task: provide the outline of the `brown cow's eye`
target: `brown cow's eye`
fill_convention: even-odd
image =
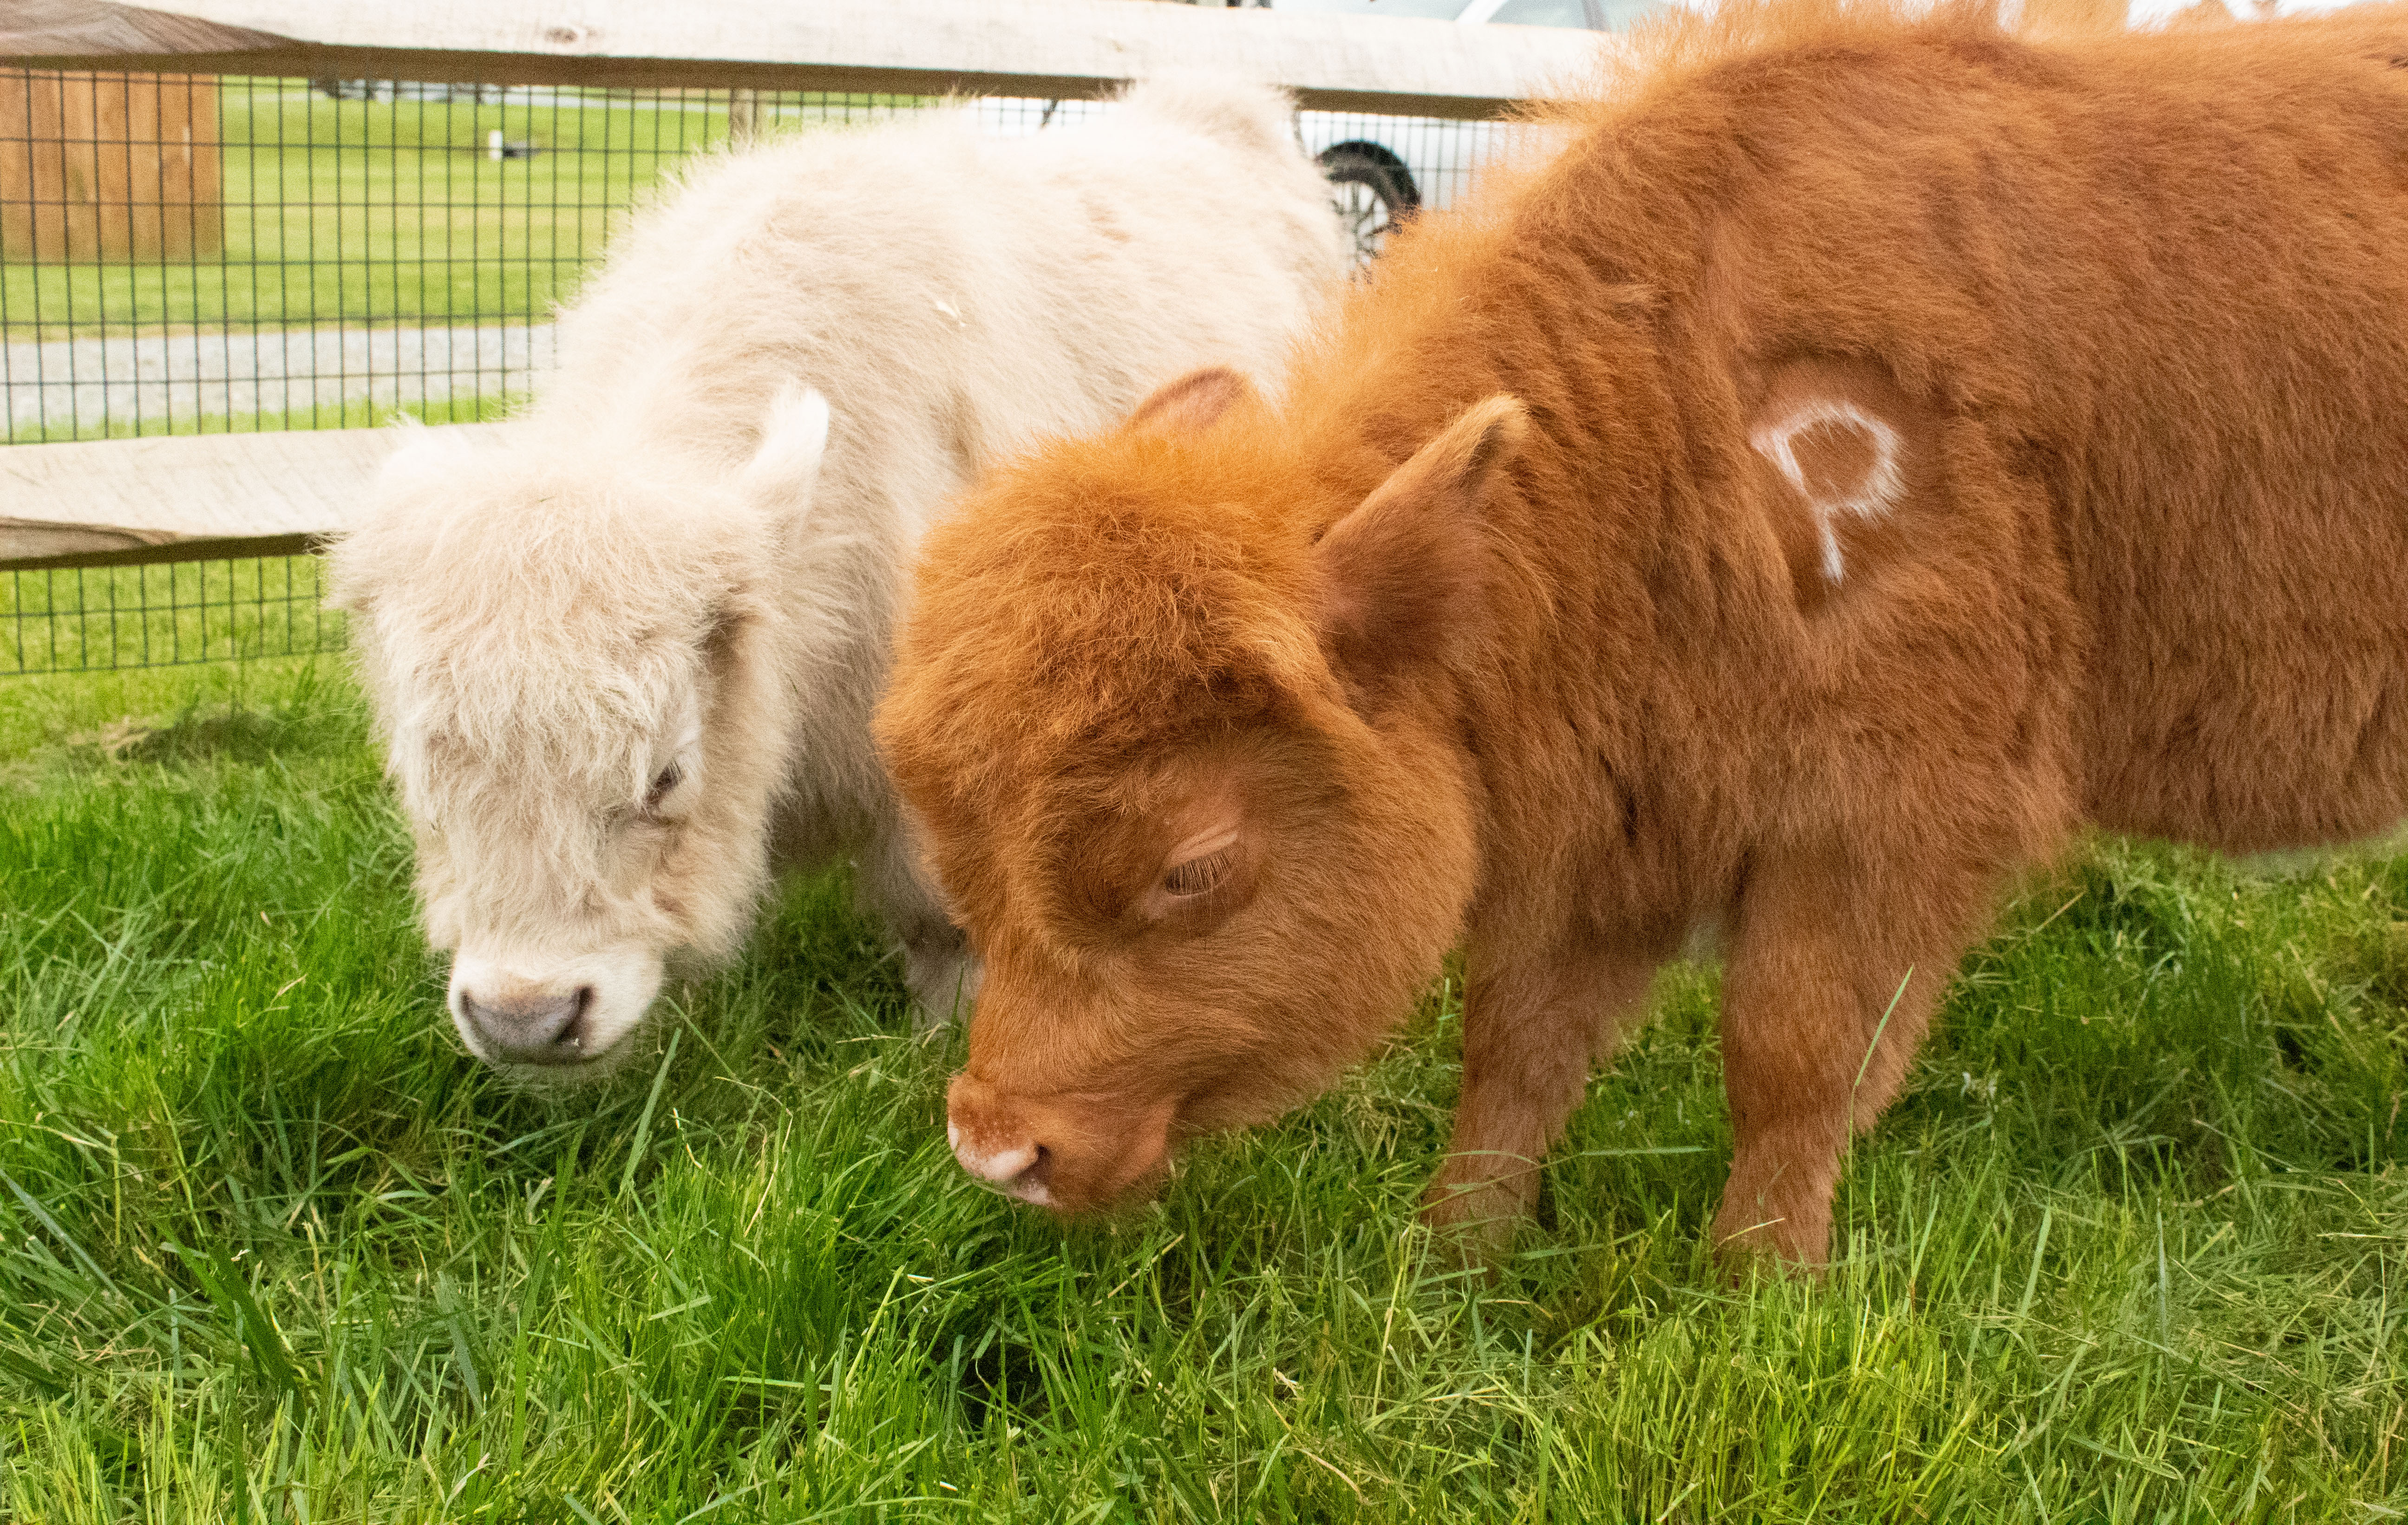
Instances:
[[[654,811],[681,781],[682,775],[680,767],[673,763],[663,770],[652,781],[646,795],[643,807],[647,811]]]
[[[1189,898],[1207,893],[1220,884],[1234,858],[1236,848],[1232,846],[1173,865],[1165,874],[1161,882],[1163,891],[1173,897]]]

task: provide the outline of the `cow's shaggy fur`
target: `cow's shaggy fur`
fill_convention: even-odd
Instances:
[[[965,114],[853,134],[810,134],[703,162],[622,236],[584,296],[560,318],[561,370],[498,449],[427,435],[396,452],[335,566],[419,852],[419,880],[430,940],[455,952],[452,1010],[468,1045],[491,1061],[581,1066],[618,1050],[658,991],[666,955],[725,956],[745,936],[771,867],[853,856],[861,897],[899,940],[921,1009],[945,1015],[972,971],[906,848],[866,729],[885,668],[901,564],[948,498],[983,464],[1039,435],[1100,428],[1168,377],[1202,362],[1272,372],[1342,258],[1325,187],[1297,144],[1283,96],[1248,84],[1184,78],[1142,84],[1101,124],[1009,141],[982,140]]]
[[[1232,378],[1190,377],[1111,435],[1051,448],[998,475],[927,545],[882,739],[987,970],[951,1117],[965,1164],[1025,1197],[1082,1207],[1152,1177],[1181,1133],[1271,1116],[1322,1087],[1386,1033],[1459,936],[1469,942],[1464,1074],[1455,1140],[1430,1204],[1440,1220],[1511,1221],[1534,1199],[1536,1166],[1668,958],[1702,924],[1726,930],[1723,1048],[1737,1147],[1715,1234],[1727,1246],[1819,1259],[1844,1143],[1892,1098],[1954,966],[2006,881],[2084,822],[2244,849],[2360,837],[2408,811],[2408,16],[2398,9],[2165,35],[2020,40],[1963,7],[1911,20],[1852,5],[1726,9],[1654,40],[1554,163],[1406,235],[1269,406]]]

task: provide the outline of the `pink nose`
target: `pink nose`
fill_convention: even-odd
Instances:
[[[959,1162],[970,1175],[1014,1198],[1039,1205],[1051,1205],[1045,1179],[1049,1161],[1046,1149],[1034,1142],[1022,1140],[997,1145],[986,1140],[976,1141],[965,1134],[958,1123],[948,1122],[948,1139]]]

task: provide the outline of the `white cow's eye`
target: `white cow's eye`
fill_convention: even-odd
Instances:
[[[673,762],[661,771],[652,780],[645,797],[643,808],[649,812],[657,810],[666,798],[677,788],[682,777],[681,768]]]

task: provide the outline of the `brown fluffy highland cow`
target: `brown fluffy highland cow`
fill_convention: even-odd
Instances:
[[[1371,1049],[1460,939],[1469,960],[1460,1116],[1428,1212],[1438,1221],[1508,1223],[1533,1201],[1538,1162],[1642,1003],[1653,970],[1702,924],[1726,933],[1723,1048],[1737,1147],[1714,1235],[1725,1247],[1820,1261],[1844,1146],[1892,1097],[1956,963],[2006,883],[2085,823],[2248,850],[2366,836],[2408,810],[2408,12],[2039,43],[1962,7],[1911,21],[1854,6],[1741,10],[1656,39],[1549,164],[1409,234],[1292,369],[1278,406],[1220,371],[1172,383],[1110,435],[1054,445],[995,477],[925,544],[914,614],[880,724],[885,750],[987,972],[950,1118],[967,1168],[1025,1200],[1078,1210],[1150,1182],[1182,1135],[1276,1116]]]

